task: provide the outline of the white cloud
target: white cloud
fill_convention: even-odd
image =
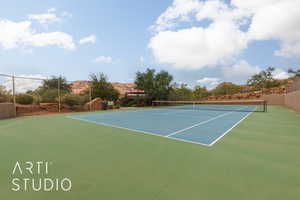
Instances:
[[[250,78],[250,76],[251,76],[258,73],[262,70],[260,67],[256,66],[252,66],[244,60],[240,60],[235,64],[231,66],[222,67],[222,71],[224,75],[225,78],[232,80],[244,80]]]
[[[75,48],[75,46],[73,42],[72,36],[62,32],[52,32],[48,33],[41,33],[32,35],[31,37],[26,40],[26,41],[29,45],[41,47],[52,45],[56,45],[62,48],[70,50],[74,50]]]
[[[98,63],[112,63],[112,58],[108,56],[107,57],[105,56],[101,56],[96,58],[93,60],[93,62]]]
[[[299,8],[300,6],[300,0],[253,0],[249,1],[241,0],[233,0],[227,3],[221,0],[211,0],[207,1],[193,0],[174,0],[172,5],[163,12],[158,18],[152,27],[155,32],[149,43],[149,48],[151,49],[155,59],[159,63],[168,63],[177,68],[198,69],[209,66],[216,66],[220,64],[224,64],[226,60],[236,58],[242,50],[246,49],[249,42],[257,40],[275,40],[280,42],[280,49],[274,51],[274,55],[287,57],[300,56],[300,16]],[[204,25],[201,25],[204,19]]]
[[[241,50],[247,47],[248,39],[246,33],[242,32],[239,28],[245,14],[229,7],[227,4],[217,0],[202,2],[195,0],[175,0],[172,6],[165,11],[157,20],[155,27],[158,32],[151,38],[149,45],[157,62],[160,63],[168,63],[177,68],[194,69],[198,69],[209,66],[215,66],[222,63],[228,59],[231,59],[239,54]],[[176,31],[172,30],[165,30],[188,18],[192,18],[192,16],[199,21],[206,19],[213,20],[207,27],[201,27],[201,26],[182,29]]]
[[[48,9],[47,13],[37,14],[32,14],[28,15],[28,19],[31,20],[35,20],[39,22],[39,23],[43,25],[47,25],[53,23],[60,23],[62,20],[57,16],[55,12],[56,12],[56,10],[55,8],[51,8],[49,9]]]
[[[72,14],[66,11],[63,11],[61,14],[61,16],[66,17],[72,17]]]
[[[162,13],[156,21],[156,23],[152,28],[158,31],[162,31],[175,26],[178,22],[179,21],[186,21],[188,17],[189,19],[190,13],[191,13],[196,11],[203,3],[196,0],[174,0],[172,6],[171,6],[163,13]]]
[[[49,8],[47,11],[49,12],[47,13],[56,12],[56,8]]]
[[[29,79],[27,78],[45,79],[46,79],[46,77],[39,74],[34,74],[30,75],[19,75],[20,77],[24,77],[28,79],[19,78],[15,78],[15,87],[16,93],[23,93],[28,91],[29,90],[34,90],[36,89],[43,84],[43,80],[37,80]],[[11,78],[7,77],[5,77],[5,81],[1,84],[9,91],[12,91],[12,82]]]
[[[95,35],[92,35],[85,37],[79,40],[79,44],[94,43],[96,42],[96,36]]]
[[[55,45],[62,48],[69,50],[75,50],[75,45],[72,36],[66,33],[62,32],[41,32],[39,33],[35,30],[31,28],[31,22],[27,21],[15,22],[7,20],[0,20],[0,47],[7,49],[11,49],[19,47],[42,47],[50,45]]]
[[[0,20],[0,46],[5,49],[9,49],[16,48],[20,43],[24,43],[25,39],[30,38],[33,33],[34,32],[30,29],[31,23],[32,22],[26,21],[20,22],[18,23],[7,20]]]
[[[299,10],[300,6],[300,0],[281,0],[275,1],[265,0],[265,1],[253,3],[252,7],[254,7],[253,10],[254,15],[253,16],[249,31],[249,38],[256,40],[278,40],[280,43],[280,49],[273,53],[277,56],[289,57],[296,56],[300,56],[300,14]],[[241,0],[236,0],[237,4]]]
[[[274,72],[273,73],[273,77],[276,79],[280,80],[289,78],[290,76],[287,72],[279,68],[276,68]]]
[[[234,23],[227,22],[212,23],[208,28],[196,27],[175,31],[164,31],[160,32],[153,37],[150,42],[149,45],[157,62],[162,63],[167,63],[171,64],[175,67],[178,68],[197,69],[209,66],[214,66],[223,62],[227,59],[239,54],[241,50],[247,46],[247,39],[245,34],[237,29]]]
[[[56,8],[49,8],[46,13],[34,14],[30,14],[28,15],[28,19],[34,21],[34,20],[38,22],[42,25],[47,28],[49,24],[57,23],[61,23],[63,21],[62,18],[63,17],[72,17],[72,14],[66,11],[64,11],[59,15]]]
[[[219,78],[211,77],[206,77],[201,79],[200,79],[196,81],[199,85],[203,87],[204,86],[208,88],[209,89],[211,89],[215,87],[222,82],[221,81]]]

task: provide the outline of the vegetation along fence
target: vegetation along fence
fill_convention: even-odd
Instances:
[[[24,113],[30,113],[61,112],[77,110],[80,111],[91,110],[92,104],[86,104],[92,100],[92,96],[91,87],[87,87],[83,92],[79,94],[75,94],[71,92],[72,82],[67,81],[64,77],[53,77],[49,78],[40,76],[17,76],[4,74],[0,74],[0,104],[5,105],[3,104],[10,105],[7,103],[13,104],[16,109],[17,114]]]

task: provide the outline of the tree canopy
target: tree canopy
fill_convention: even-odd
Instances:
[[[241,91],[241,86],[235,84],[230,82],[222,82],[224,83],[220,83],[217,87],[212,90],[211,91],[212,94],[217,95],[222,95],[233,94],[237,93]]]
[[[152,100],[156,99],[157,100],[163,100],[167,99],[171,89],[171,83],[173,79],[172,75],[165,71],[161,71],[158,73],[153,69],[148,69],[144,72],[139,72],[139,70],[136,74],[135,82],[137,89],[143,90]]]
[[[40,97],[40,101],[46,103],[56,103],[58,100],[58,85],[60,89],[60,95],[62,96],[68,93],[70,93],[71,89],[70,84],[68,84],[66,78],[61,76],[57,77],[56,76],[52,76],[50,79],[44,80],[42,85],[37,89],[34,91],[27,91],[28,94],[37,95]]]
[[[208,91],[206,87],[196,86],[195,87],[193,93],[194,99],[196,100],[200,100],[209,96],[210,96],[210,92]]]
[[[90,77],[92,94],[92,98],[100,98],[103,100],[115,101],[118,100],[119,96],[119,92],[115,89],[114,88],[110,82],[108,82],[107,77],[105,74],[101,73],[97,74],[91,74]]]
[[[186,85],[188,84],[181,84],[179,85],[175,83],[176,84],[173,84],[171,91],[170,91],[168,99],[171,100],[184,101],[193,100],[193,90]]]
[[[52,76],[51,79],[44,80],[42,86],[41,85],[40,89],[45,89],[43,90],[50,89],[58,89],[58,82],[60,85],[60,90],[70,92],[70,84],[67,83],[66,78],[61,76],[57,77],[56,76]]]
[[[300,69],[296,70],[290,69],[289,68],[288,73],[292,74],[297,77],[300,77]]]
[[[257,88],[269,88],[278,86],[280,83],[273,77],[273,73],[275,70],[275,68],[274,67],[270,67],[265,70],[264,70],[257,74],[254,74],[247,82],[248,85],[253,86]]]

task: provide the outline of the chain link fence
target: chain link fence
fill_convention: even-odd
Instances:
[[[72,88],[73,81],[68,81],[61,77],[54,77],[50,78],[39,76],[17,76],[4,74],[0,74],[0,104],[9,103],[15,105],[17,114],[23,115],[32,114],[43,114],[51,112],[59,112],[82,111],[87,111],[100,109],[100,99],[92,100],[92,91],[89,83],[80,93],[73,93]]]
[[[286,92],[289,93],[293,92],[298,91],[300,90],[300,78],[297,79],[292,82],[294,83],[289,84],[286,89]]]
[[[14,102],[13,97],[13,89],[12,91],[13,86],[13,82],[12,77],[7,75],[1,74],[0,75],[0,103],[10,103]]]

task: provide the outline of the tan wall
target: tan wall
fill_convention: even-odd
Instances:
[[[299,91],[291,92],[286,94],[285,99],[285,104],[286,106],[299,112],[300,112],[300,89]]]
[[[285,96],[283,95],[272,94],[270,95],[264,95],[259,99],[266,100],[268,104],[269,105],[285,105]]]
[[[5,118],[16,117],[16,110],[14,104],[10,103],[0,103],[0,119]]]

